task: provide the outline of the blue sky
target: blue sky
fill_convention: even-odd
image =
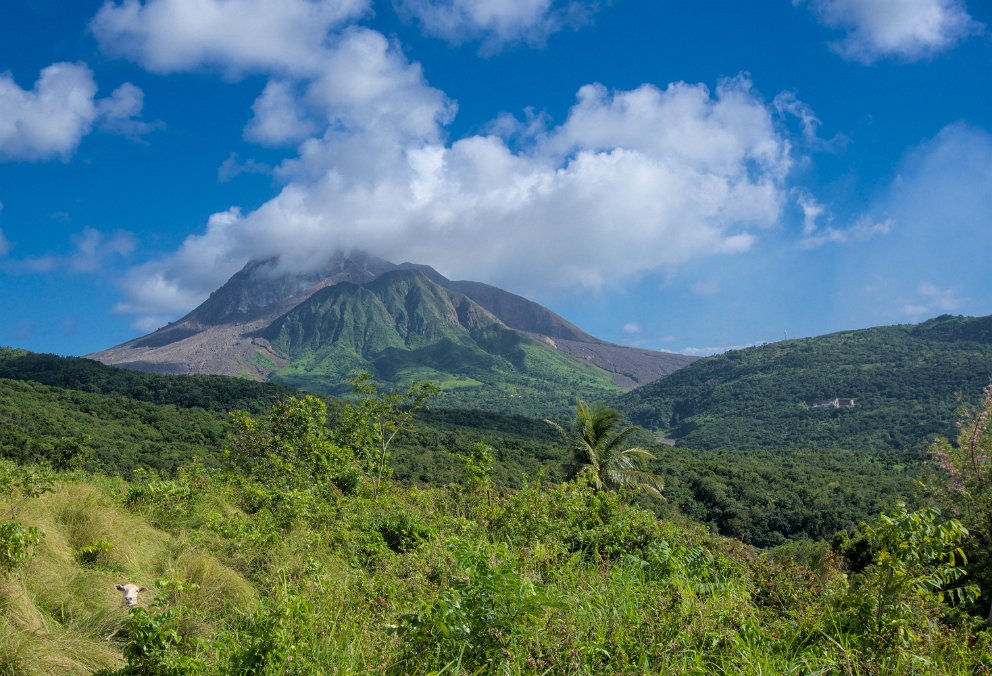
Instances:
[[[914,322],[944,313],[992,314],[992,4],[970,0],[769,0],[760,3],[638,0],[94,0],[25,0],[0,9],[0,344],[80,355],[122,342],[184,315],[251,258],[278,255],[288,269],[313,267],[339,248],[361,248],[388,259],[431,264],[449,277],[490,282],[543,302],[593,334],[620,343],[699,354],[750,344],[882,324]]]

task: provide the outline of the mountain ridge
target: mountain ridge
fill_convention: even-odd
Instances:
[[[679,371],[621,396],[617,405],[638,424],[660,431],[679,445],[697,449],[732,448],[746,450],[810,447],[913,451],[921,450],[932,435],[954,436],[955,409],[964,401],[974,401],[992,378],[992,317],[961,317],[943,315],[918,324],[883,326],[773,343],[705,358]],[[853,397],[854,407],[817,409],[807,406],[811,401]]]

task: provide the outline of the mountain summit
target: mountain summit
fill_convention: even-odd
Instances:
[[[449,280],[429,266],[406,263],[396,265],[363,253],[338,254],[318,271],[303,273],[282,272],[276,259],[252,261],[187,316],[152,333],[89,357],[110,364],[145,371],[239,375],[285,383],[320,392],[342,392],[350,372],[367,369],[383,380],[399,384],[413,380],[429,379],[441,383],[451,404],[532,412],[573,402],[575,396],[606,397],[662,377],[694,361],[693,357],[614,345],[595,338],[543,306],[493,286],[477,282]]]

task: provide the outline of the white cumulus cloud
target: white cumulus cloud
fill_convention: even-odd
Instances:
[[[823,24],[847,31],[847,37],[831,46],[846,59],[868,63],[890,56],[907,61],[914,61],[932,56],[949,49],[968,36],[982,32],[985,28],[969,15],[962,0],[810,0],[810,8]]]
[[[94,99],[97,89],[91,71],[83,64],[57,63],[43,69],[33,88],[29,90],[21,89],[9,74],[0,74],[0,160],[39,160],[57,157],[67,159],[90,130],[97,116],[97,111]]]
[[[207,66],[215,67],[232,76],[252,72],[307,73],[320,66],[323,47],[329,31],[371,10],[368,0],[128,0],[106,0],[91,23],[91,30],[106,53],[135,60],[150,71],[160,73],[178,72]]]
[[[90,69],[83,63],[57,63],[44,68],[31,90],[22,89],[9,74],[0,74],[0,160],[44,160],[54,158],[68,159],[96,123],[110,132],[134,135],[146,131],[146,125],[137,119],[143,105],[143,94],[139,88],[129,83],[120,86],[106,99],[96,99],[97,87]]]
[[[262,93],[252,105],[253,117],[245,130],[245,138],[261,145],[278,146],[297,143],[307,138],[317,131],[316,123],[308,118],[293,90],[293,83],[274,79],[268,83]]]
[[[99,126],[106,131],[123,135],[135,139],[150,132],[160,125],[143,121],[139,117],[142,111],[144,103],[144,94],[142,90],[131,83],[125,83],[113,91],[110,97],[96,101]]]
[[[565,122],[556,127],[530,125],[533,138],[520,150],[498,135],[474,135],[446,143],[443,130],[453,111],[448,98],[425,82],[418,65],[409,63],[378,34],[357,29],[338,48],[341,64],[328,64],[324,75],[309,82],[300,99],[313,113],[322,110],[327,131],[302,143],[297,156],[276,170],[286,183],[277,197],[247,215],[234,209],[212,216],[204,233],[189,237],[175,254],[133,270],[125,285],[127,297],[118,310],[159,319],[189,310],[249,259],[279,255],[288,268],[318,267],[335,249],[363,248],[388,259],[430,263],[452,277],[482,279],[524,292],[611,285],[703,257],[746,251],[762,229],[776,225],[786,197],[783,184],[791,166],[789,143],[777,132],[772,112],[743,77],[722,81],[714,92],[702,84],[674,83],[663,89],[648,85],[627,91],[611,91],[597,84],[582,88]]]
[[[955,288],[941,288],[929,282],[922,282],[918,285],[916,298],[902,307],[902,313],[914,320],[918,320],[956,311],[963,307],[966,301],[959,296],[959,290]]]
[[[514,42],[540,46],[549,35],[567,28],[575,28],[589,22],[598,6],[597,2],[571,0],[564,2],[546,0],[394,0],[394,5],[400,16],[417,22],[426,34],[457,44],[480,40],[482,53],[491,54]]]

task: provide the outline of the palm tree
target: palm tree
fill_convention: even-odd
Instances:
[[[638,447],[624,448],[624,442],[639,427],[632,425],[617,429],[623,420],[620,412],[601,403],[595,403],[590,406],[578,398],[575,417],[569,430],[550,420],[545,421],[561,434],[571,449],[573,466],[570,473],[572,478],[583,470],[590,473],[596,490],[628,487],[643,491],[662,500],[663,481],[660,477],[643,469],[643,462],[654,457],[649,451]]]

